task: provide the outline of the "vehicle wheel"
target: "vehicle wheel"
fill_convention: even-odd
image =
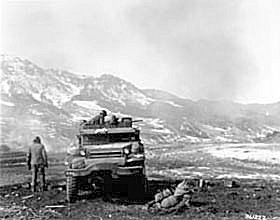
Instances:
[[[66,188],[67,200],[69,202],[73,202],[77,199],[78,191],[78,186],[77,181],[78,183],[77,179],[78,181],[77,177],[69,176],[67,178]]]
[[[129,181],[129,186],[128,188],[129,190],[128,194],[130,199],[132,199],[138,201],[143,201],[145,198],[147,187],[147,183],[146,176],[144,175],[139,175],[141,176],[130,177],[132,178],[130,182]]]
[[[142,199],[144,199],[146,195],[147,191],[147,179],[145,175],[142,175],[139,179],[139,193],[142,193],[140,194],[142,197]]]

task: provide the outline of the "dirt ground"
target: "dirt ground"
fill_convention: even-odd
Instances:
[[[81,193],[79,200],[72,204],[66,203],[64,170],[64,166],[58,163],[52,163],[47,172],[49,190],[45,193],[40,192],[32,194],[27,183],[31,180],[31,173],[24,167],[1,167],[0,194],[0,218],[7,219],[233,219],[280,219],[280,183],[279,179],[280,171],[280,164],[266,160],[255,160],[250,157],[250,152],[256,154],[256,150],[269,150],[272,146],[242,146],[204,146],[192,145],[190,146],[163,146],[159,148],[149,148],[147,155],[148,191],[143,201],[135,201],[127,198],[125,194],[118,193],[119,185],[115,183],[112,199],[104,201],[102,192],[89,193],[85,191]],[[202,179],[208,183],[202,188],[194,187],[194,192],[191,198],[189,207],[174,213],[169,214],[157,212],[153,214],[147,210],[147,204],[158,190],[175,187],[184,177],[195,183]],[[220,150],[232,152],[240,150],[249,157],[231,157],[226,153],[216,156]],[[63,161],[62,155],[51,155],[59,159],[54,161]],[[273,151],[278,151],[279,147],[274,145]]]

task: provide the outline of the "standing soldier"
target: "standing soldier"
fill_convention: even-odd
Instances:
[[[33,171],[32,172],[32,184],[31,182],[32,191],[34,192],[36,191],[37,179],[38,174],[40,175],[40,179],[41,189],[43,192],[45,189],[45,167],[48,167],[47,154],[44,146],[41,142],[40,137],[36,137],[33,141],[33,144],[29,147],[27,161],[28,169]]]
[[[109,122],[111,127],[117,127],[119,122],[118,123],[118,118],[114,115],[113,114]]]
[[[105,116],[107,116],[107,112],[104,110],[102,110],[99,115],[96,116],[89,121],[90,124],[95,125],[104,125],[105,121]]]

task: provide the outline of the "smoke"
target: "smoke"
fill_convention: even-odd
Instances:
[[[202,98],[215,99],[235,99],[249,89],[250,85],[254,85],[255,79],[256,67],[253,62],[252,57],[240,38],[241,32],[240,28],[241,8],[242,4],[238,1],[171,1],[167,0],[150,4],[141,4],[130,11],[131,25],[143,38],[146,43],[152,48],[154,53],[149,56],[157,56],[165,66],[167,74],[163,78],[159,76],[162,80],[162,87],[184,96],[196,99]]]
[[[107,1],[95,0],[74,1],[63,0],[59,1],[26,1],[14,3],[3,1],[3,34],[2,39],[4,52],[28,58],[44,68],[62,68],[74,72],[92,75],[100,75],[104,73],[111,73],[129,81],[141,88],[153,88],[166,90],[187,98],[196,99],[206,98],[211,99],[225,99],[249,101],[260,101],[264,102],[275,101],[280,98],[280,90],[278,85],[280,65],[278,61],[280,57],[279,48],[280,25],[279,0],[233,0],[229,1],[221,0],[138,0]]]

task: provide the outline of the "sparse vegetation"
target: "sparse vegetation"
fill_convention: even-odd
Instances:
[[[21,183],[26,183],[30,181],[31,177],[31,173],[24,167],[8,168],[1,168],[1,173],[0,204],[2,208],[0,212],[1,217],[6,216],[12,219],[18,214],[33,216],[41,216],[41,219],[51,218],[66,219],[87,219],[91,218],[104,219],[149,219],[153,220],[160,219],[227,219],[231,220],[244,219],[246,215],[255,215],[264,216],[268,219],[279,217],[280,204],[279,200],[280,196],[280,183],[275,179],[269,179],[267,176],[275,177],[280,171],[280,165],[247,160],[243,160],[232,158],[216,158],[207,153],[207,149],[211,149],[220,148],[217,146],[209,146],[192,145],[188,146],[164,146],[150,149],[147,155],[147,171],[149,179],[149,190],[144,203],[136,203],[126,197],[126,195],[121,193],[118,183],[115,183],[113,199],[106,202],[102,200],[102,192],[98,191],[92,194],[86,191],[80,193],[79,200],[68,208],[66,197],[65,179],[63,178],[64,166],[56,163],[51,163],[50,167],[47,171],[47,177],[49,185],[49,191],[43,194],[38,193],[22,202],[22,198],[31,194],[30,190],[25,188]],[[183,178],[187,178],[192,181],[197,181],[201,178],[207,181],[207,187],[202,190],[195,191],[192,197],[190,209],[184,209],[181,213],[160,215],[160,213],[149,213],[146,209],[145,203],[151,200],[153,195],[159,190],[167,188],[173,187]],[[240,179],[236,177],[232,178],[222,178],[218,179],[213,177],[219,175],[231,175],[229,174],[247,175],[248,178]],[[50,205],[61,205],[66,207],[54,209],[56,213],[51,214],[47,212],[45,207]],[[63,154],[54,154],[50,155],[51,161],[64,161]],[[250,152],[250,148],[245,145],[236,148]],[[250,178],[250,175],[256,173],[261,174],[259,179]],[[262,174],[265,178],[261,178]]]

